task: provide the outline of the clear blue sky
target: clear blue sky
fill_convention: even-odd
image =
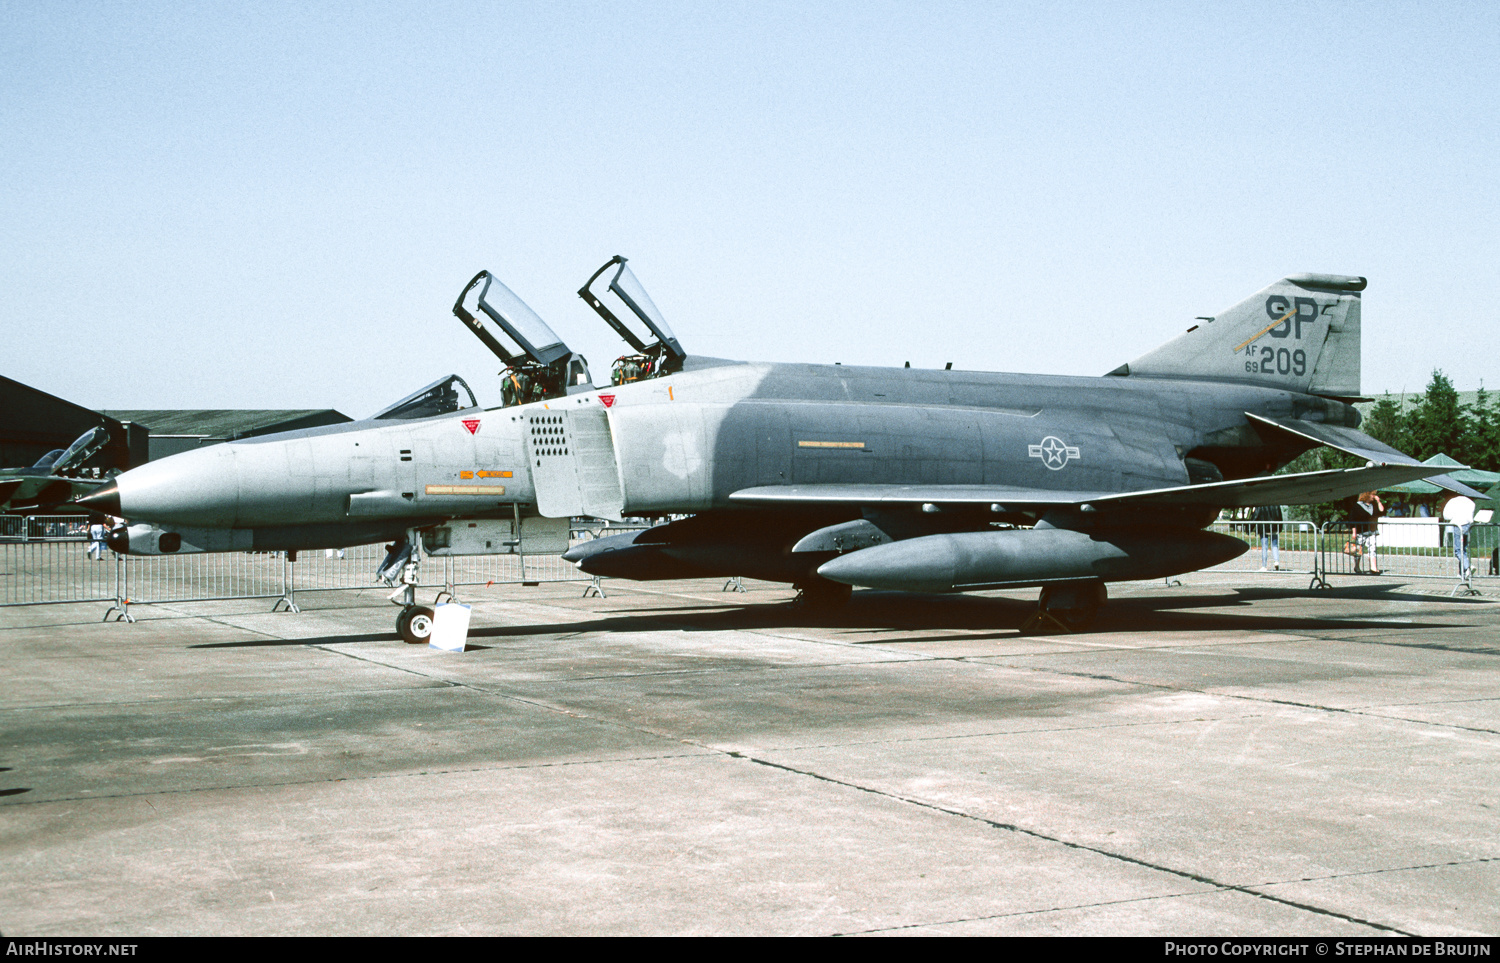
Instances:
[[[725,357],[1100,374],[1286,274],[1306,271],[1365,274],[1365,391],[1419,390],[1438,366],[1461,388],[1498,387],[1500,3],[599,3],[0,3],[0,314],[9,376],[92,407],[335,407],[357,417],[451,370],[466,376],[487,405],[499,403],[495,361],[449,314],[458,289],[480,268],[491,268],[591,361],[598,381],[622,347],[573,292],[608,256],[625,253],[690,352]]]

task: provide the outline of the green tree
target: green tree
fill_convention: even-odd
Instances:
[[[1488,471],[1500,471],[1500,407],[1500,399],[1492,399],[1486,390],[1481,386],[1471,407],[1468,428],[1464,461],[1473,467]]]
[[[1409,441],[1406,420],[1401,409],[1401,405],[1388,393],[1376,403],[1362,422],[1361,430],[1375,438],[1401,451],[1408,451]]]
[[[1435,369],[1422,399],[1405,419],[1411,449],[1407,452],[1420,460],[1425,460],[1435,454],[1444,453],[1460,460],[1470,431],[1467,416],[1450,381],[1441,371]]]

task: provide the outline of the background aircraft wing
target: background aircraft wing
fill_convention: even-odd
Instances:
[[[1366,434],[1346,427],[1296,420],[1275,419],[1247,412],[1246,416],[1254,423],[1271,427],[1362,458],[1377,465],[1421,465],[1422,463]],[[1483,494],[1445,474],[1421,476],[1436,485],[1471,498],[1484,498]]]
[[[889,505],[912,504],[959,505],[998,504],[1009,510],[1090,504],[1101,510],[1111,506],[1156,507],[1197,505],[1227,507],[1246,507],[1274,504],[1307,504],[1335,500],[1434,474],[1433,466],[1400,464],[1329,470],[1121,493],[1030,489],[1002,486],[801,485],[757,487],[738,491],[729,496],[732,503],[784,506],[830,504],[861,505]]]
[[[47,475],[20,475],[0,479],[0,511],[31,512],[53,508],[77,496],[99,489],[105,483],[98,479],[81,479],[63,478]]]

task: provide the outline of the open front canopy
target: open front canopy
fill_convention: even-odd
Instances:
[[[454,306],[454,313],[498,356],[510,366],[525,360],[547,367],[566,360],[572,352],[540,317],[519,297],[487,271],[481,271],[466,286]],[[482,324],[481,317],[488,317],[505,336],[505,340],[498,339]]]

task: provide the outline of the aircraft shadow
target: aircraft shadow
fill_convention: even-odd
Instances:
[[[574,636],[587,633],[635,634],[664,631],[709,632],[811,628],[858,633],[875,631],[924,632],[921,636],[859,640],[859,645],[1012,638],[1035,610],[1034,600],[956,595],[926,595],[867,591],[856,593],[848,607],[822,613],[788,602],[735,604],[726,599],[724,606],[658,607],[622,610],[576,621],[471,627],[468,638],[497,640],[541,636]],[[1089,634],[1212,631],[1301,631],[1321,633],[1365,629],[1399,633],[1466,626],[1447,622],[1300,616],[1252,611],[1256,602],[1301,598],[1339,598],[1469,604],[1468,600],[1403,593],[1398,587],[1360,586],[1317,592],[1270,588],[1237,589],[1232,595],[1129,597],[1113,599],[1104,607]],[[264,639],[198,644],[188,648],[208,649],[294,645],[320,645],[394,641],[394,630],[281,640]],[[1454,647],[1456,651],[1483,653],[1487,650]],[[937,631],[976,633],[960,635],[930,633]],[[469,650],[488,648],[471,642]],[[1247,609],[1228,613],[1225,608]]]

